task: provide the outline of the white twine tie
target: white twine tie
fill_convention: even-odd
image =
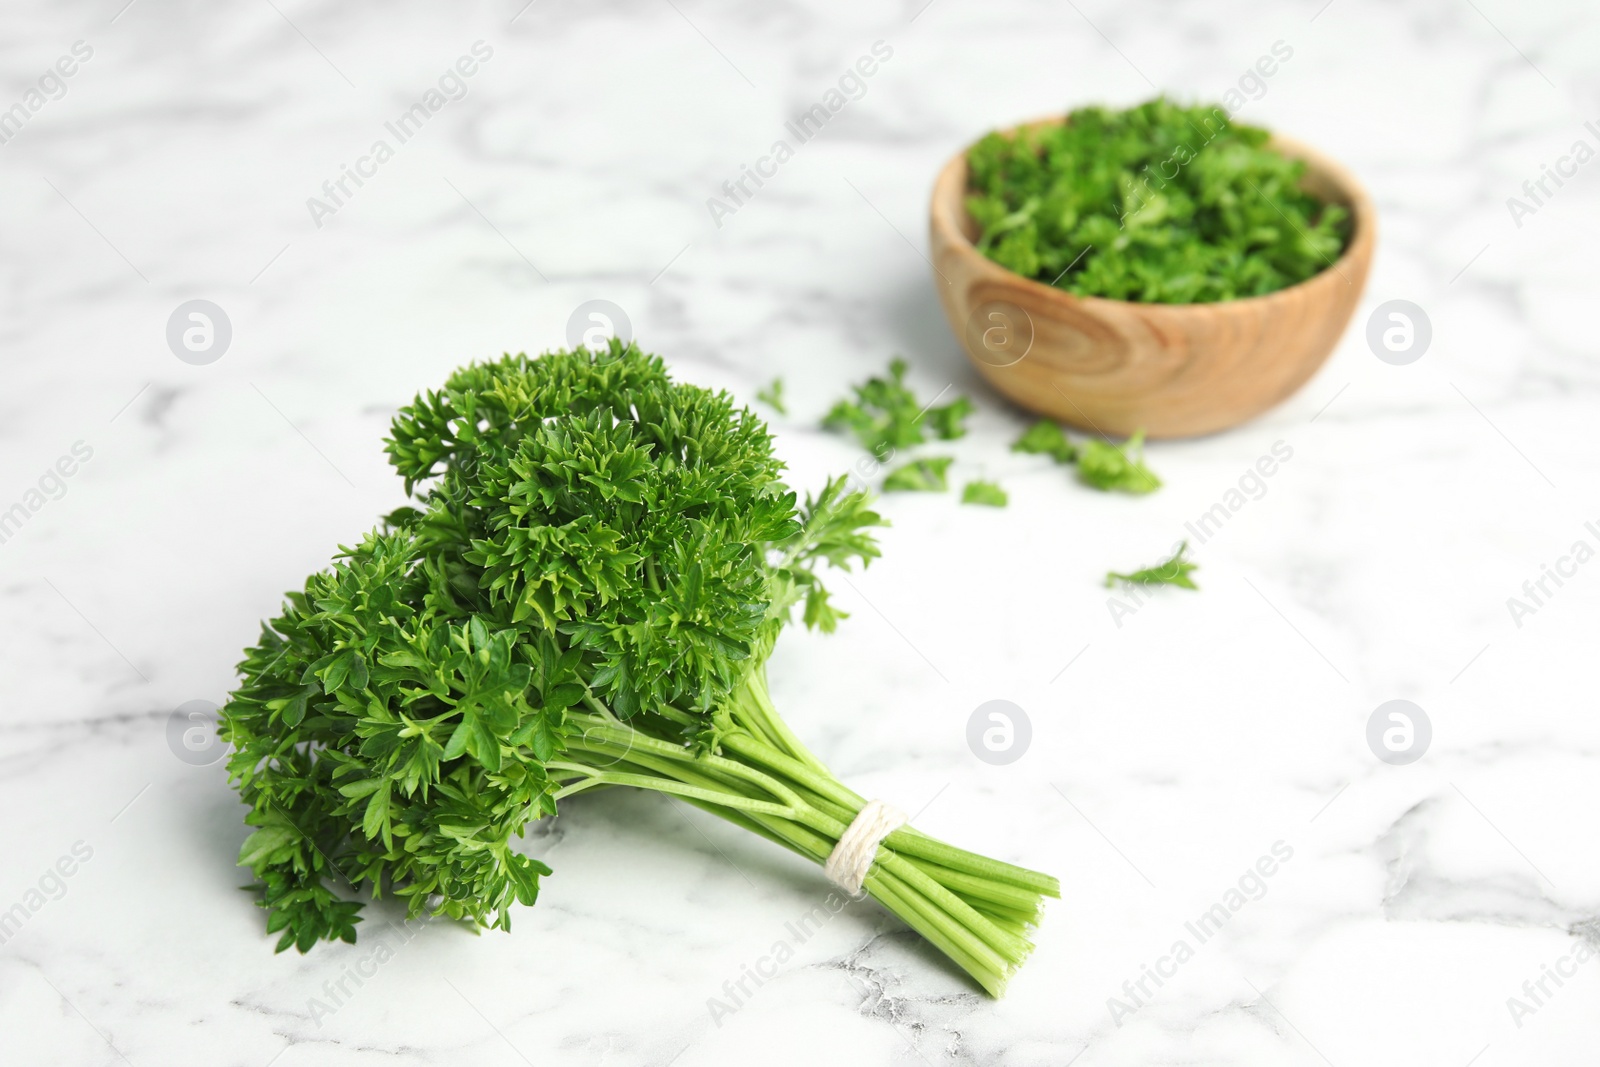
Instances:
[[[908,822],[908,815],[893,806],[873,799],[864,806],[839,839],[824,867],[824,873],[831,882],[853,896],[859,894],[865,879],[874,861],[878,847],[888,835]]]

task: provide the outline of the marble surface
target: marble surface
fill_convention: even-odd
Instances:
[[[1485,0],[1022,4],[945,0],[829,5],[509,0],[468,5],[30,0],[0,13],[0,109],[23,106],[0,150],[0,326],[5,338],[0,506],[27,512],[0,546],[0,804],[6,812],[0,873],[0,1061],[19,1064],[817,1064],[1585,1064],[1600,1040],[1599,721],[1592,686],[1600,564],[1561,563],[1600,526],[1594,291],[1600,204],[1590,163],[1532,202],[1522,190],[1595,134],[1600,21],[1586,4]],[[561,345],[574,308],[612,300],[680,375],[746,396],[781,373],[794,414],[773,420],[796,485],[814,486],[860,457],[815,421],[846,384],[903,352],[920,391],[969,391],[980,406],[956,472],[997,477],[1013,494],[1007,511],[957,507],[949,497],[888,500],[884,559],[837,592],[853,617],[834,638],[787,635],[771,665],[778,705],[846,781],[912,810],[928,832],[1060,874],[1064,891],[1005,1000],[987,1001],[870,902],[841,911],[731,1018],[713,1020],[707,1002],[827,892],[818,871],[702,814],[645,794],[588,797],[526,841],[556,872],[510,934],[400,927],[377,905],[360,944],[275,957],[233,859],[246,830],[220,763],[180,759],[168,733],[175,708],[226,694],[239,651],[286,590],[401,498],[379,448],[390,411],[465,359]],[[1381,211],[1380,251],[1356,322],[1323,372],[1282,406],[1236,432],[1149,449],[1167,488],[1147,499],[1097,495],[1006,445],[1024,423],[967,370],[939,314],[924,257],[926,196],[937,165],[988,127],[1094,100],[1130,104],[1157,88],[1188,96],[1251,95],[1239,111],[1339,157],[1367,183]],[[1293,457],[1199,549],[1201,593],[1168,591],[1115,620],[1099,577],[1158,557],[1280,441]],[[833,119],[732,212],[707,206],[878,42],[891,53]],[[1362,336],[1368,314],[1389,299],[1413,300],[1432,320],[1432,348],[1406,367],[1378,361]],[[989,767],[965,747],[967,717],[991,698],[1025,708],[1034,736],[1021,760]],[[1423,758],[1393,767],[1368,749],[1368,717],[1391,698],[1415,701],[1433,725]],[[167,319],[189,299],[214,301],[232,324],[228,351],[206,366],[174,358]],[[441,98],[403,141],[386,127],[434,90]],[[1202,944],[1188,926],[1220,902],[1229,920]],[[1268,78],[1248,73],[1280,41],[1293,52]],[[368,173],[335,202],[323,191],[349,168]],[[1527,600],[1548,565],[1569,575]]]

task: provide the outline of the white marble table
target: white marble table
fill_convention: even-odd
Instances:
[[[0,13],[0,323],[5,341],[0,510],[24,506],[2,543],[0,915],[0,1059],[15,1064],[826,1064],[1592,1064],[1600,1031],[1600,852],[1600,727],[1592,685],[1600,564],[1559,563],[1579,540],[1600,547],[1593,297],[1600,223],[1593,166],[1560,161],[1593,132],[1600,22],[1585,4],[1482,0],[1180,3],[763,5],[690,2],[353,5],[311,0],[29,2]],[[952,384],[980,404],[957,473],[998,477],[1014,501],[1000,513],[932,497],[888,500],[884,558],[837,595],[854,616],[834,638],[787,635],[771,666],[779,706],[844,779],[915,811],[926,830],[1062,876],[1035,955],[1002,1002],[986,1000],[872,904],[848,907],[731,1018],[713,1020],[706,1002],[826,892],[818,871],[713,819],[646,795],[594,796],[526,843],[557,872],[511,933],[472,937],[441,924],[388,933],[393,958],[373,964],[385,908],[371,908],[362,943],[275,956],[233,860],[246,829],[220,763],[184,763],[167,743],[173,709],[228,692],[239,651],[286,590],[401,498],[379,447],[390,411],[467,359],[561,345],[574,308],[612,300],[680,375],[749,397],[776,373],[787,378],[793,415],[774,422],[797,486],[814,486],[858,457],[815,421],[846,384],[903,352],[926,395]],[[1100,496],[1005,446],[1023,424],[969,373],[939,314],[923,254],[925,200],[936,166],[987,127],[1097,99],[1128,104],[1154,91],[1218,97],[1244,81],[1249,118],[1322,146],[1368,182],[1382,215],[1381,247],[1357,323],[1323,372],[1279,409],[1230,434],[1150,449],[1168,487],[1148,499]],[[1293,457],[1199,549],[1201,594],[1166,591],[1115,625],[1100,575],[1154,560],[1279,441]],[[965,746],[967,716],[988,699],[1015,700],[1034,726],[1030,750],[1009,767],[981,764]],[[1407,367],[1376,360],[1361,325],[1386,299],[1411,299],[1432,319],[1431,350]],[[1391,767],[1368,750],[1368,716],[1397,697],[1425,709],[1433,737],[1420,761]],[[220,360],[190,366],[167,347],[167,318],[193,298],[221,306],[233,333]],[[785,129],[878,43],[880,63],[820,133],[802,143]],[[1516,618],[1507,602],[1559,564],[1569,575]],[[1577,173],[1512,211],[1547,165]],[[1280,41],[1293,53],[1257,85],[1246,72]],[[1228,920],[1201,943],[1188,925],[1220,903]],[[728,199],[747,165],[771,176]]]

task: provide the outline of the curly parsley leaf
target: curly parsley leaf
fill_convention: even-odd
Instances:
[[[967,396],[958,396],[953,402],[942,406],[929,408],[924,416],[933,435],[939,440],[953,440],[965,436],[966,430],[964,423],[966,418],[975,411],[975,406]]]
[[[1008,503],[1008,495],[1002,487],[994,482],[982,480],[971,480],[964,486],[961,500],[962,504],[981,505],[1000,508],[1006,507]]]
[[[1144,464],[1143,453],[1144,432],[1140,429],[1122,445],[1096,439],[1088,439],[1082,446],[1077,461],[1078,475],[1085,484],[1103,491],[1118,491],[1133,494],[1147,494],[1161,487],[1162,481]]]
[[[765,403],[782,415],[787,415],[788,411],[784,398],[784,379],[780,376],[756,393],[757,399]]]
[[[1011,447],[1013,452],[1048,455],[1059,464],[1070,464],[1077,459],[1078,451],[1076,446],[1070,441],[1060,425],[1050,419],[1041,419],[1032,425]]]
[[[946,472],[954,460],[950,457],[926,457],[917,459],[898,468],[887,475],[883,487],[885,492],[915,491],[920,492],[942,492],[948,489]]]
[[[852,433],[869,452],[881,457],[927,441],[929,432],[936,439],[949,440],[965,435],[964,419],[974,410],[972,402],[964,395],[943,406],[925,408],[904,381],[908,367],[904,359],[896,358],[890,362],[888,377],[873,377],[852,388],[853,398],[838,401],[823,420],[824,428]]]
[[[1171,557],[1155,565],[1128,573],[1108,572],[1104,583],[1108,588],[1119,582],[1129,586],[1169,585],[1194,590],[1199,589],[1189,575],[1198,568],[1197,564],[1185,558],[1189,546],[1185,540]]]

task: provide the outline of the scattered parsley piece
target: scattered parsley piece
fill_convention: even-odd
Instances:
[[[953,461],[952,457],[928,457],[915,460],[896,469],[886,476],[883,487],[885,492],[909,491],[932,492],[942,492],[948,489],[946,473]]]
[[[1060,425],[1048,419],[1041,419],[1028,429],[1010,448],[1015,452],[1048,455],[1060,464],[1069,464],[1077,459],[1078,449],[1068,438]]]
[[[1185,559],[1188,546],[1185,540],[1170,558],[1153,566],[1125,574],[1109,571],[1104,584],[1109,588],[1119,581],[1126,585],[1136,585],[1145,586],[1165,584],[1197,591],[1197,586],[1190,577],[1191,572],[1198,569],[1198,564]]]
[[[767,386],[756,393],[757,399],[765,403],[782,415],[787,415],[788,411],[783,397],[784,389],[784,381],[781,376],[776,378]]]
[[[965,504],[983,505],[1000,508],[1007,507],[1009,497],[1002,487],[995,483],[982,480],[974,480],[967,483],[963,490],[961,502]]]
[[[964,423],[965,419],[976,410],[969,397],[959,396],[949,404],[929,409],[924,416],[935,437],[941,440],[953,440],[963,436],[967,433]]]
[[[1065,122],[1010,134],[990,133],[969,150],[969,212],[979,230],[978,250],[1005,268],[1074,293],[1134,301],[1178,304],[1210,302],[1266,294],[1306,280],[1334,263],[1350,235],[1347,209],[1323,203],[1299,187],[1306,167],[1267,148],[1267,130],[1232,122],[1220,106],[1184,107],[1159,97],[1123,112],[1091,106],[1070,112]]]
[[[881,457],[926,441],[925,426],[939,439],[950,440],[965,434],[963,421],[973,409],[971,401],[963,396],[944,406],[925,409],[904,382],[908,364],[897,357],[890,364],[888,378],[874,377],[852,388],[854,399],[839,400],[823,420],[824,428],[852,432],[868,451]]]
[[[1145,494],[1160,488],[1162,482],[1143,462],[1144,430],[1139,430],[1122,446],[1096,439],[1090,439],[1084,442],[1077,461],[1080,479],[1086,484],[1103,491],[1118,491],[1134,494]]]

